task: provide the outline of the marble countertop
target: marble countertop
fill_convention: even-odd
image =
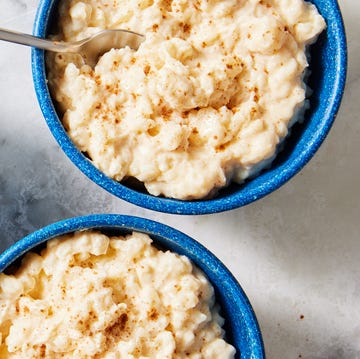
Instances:
[[[360,89],[360,44],[358,37],[360,18],[360,0],[340,0],[348,37],[349,65],[347,85],[341,108],[332,130],[319,151],[306,167],[292,180],[269,196],[243,208],[220,214],[205,216],[180,216],[163,214],[139,208],[114,197],[92,183],[75,167],[61,151],[49,131],[39,109],[33,88],[30,63],[30,48],[0,42],[0,248],[2,250],[25,235],[45,225],[64,218],[93,213],[120,213],[147,217],[170,225],[188,234],[205,245],[224,262],[236,277],[247,294],[257,315],[262,331],[268,359],[352,359],[360,358],[360,135],[359,107]],[[31,33],[38,0],[0,0],[0,27]]]

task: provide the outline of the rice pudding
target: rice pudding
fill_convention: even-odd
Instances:
[[[68,41],[79,40],[105,28],[122,28],[144,34],[146,38],[137,51],[128,48],[114,49],[103,55],[93,69],[87,66],[79,55],[67,54],[48,54],[47,59],[49,89],[58,106],[64,126],[75,145],[91,159],[96,167],[118,182],[133,177],[143,183],[150,194],[188,200],[210,197],[232,181],[240,183],[271,163],[277,152],[278,144],[286,137],[289,127],[301,117],[306,107],[304,74],[308,64],[306,54],[308,45],[312,43],[326,26],[314,5],[302,0],[191,0],[149,0],[145,1],[97,0],[61,0],[59,4],[59,31],[54,38]]]
[[[173,359],[187,358],[200,359],[229,359],[234,357],[235,349],[223,339],[224,335],[222,328],[224,321],[215,302],[214,290],[204,274],[191,263],[188,258],[169,251],[164,252],[154,247],[149,236],[135,232],[126,236],[110,237],[95,231],[84,231],[52,239],[40,253],[28,253],[14,274],[0,273],[0,358],[113,358],[142,359],[146,358]]]

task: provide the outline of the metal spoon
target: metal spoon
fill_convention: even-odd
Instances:
[[[103,30],[85,39],[75,42],[71,42],[53,41],[22,33],[8,30],[0,28],[0,40],[3,40],[55,52],[70,53],[79,53],[83,57],[85,62],[92,67],[94,67],[99,57],[100,56],[113,48],[121,48],[128,46],[136,51],[145,38],[143,35],[127,30]]]

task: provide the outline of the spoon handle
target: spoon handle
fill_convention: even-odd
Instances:
[[[48,40],[27,34],[22,33],[8,30],[0,28],[0,40],[2,40],[10,42],[24,45],[43,49],[53,51],[61,52],[62,48],[61,43]]]

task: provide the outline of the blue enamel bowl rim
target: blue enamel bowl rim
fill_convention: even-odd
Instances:
[[[233,339],[231,343],[236,347],[238,353],[236,358],[240,358],[239,352],[241,348],[241,358],[258,359],[265,358],[264,346],[258,323],[255,314],[247,297],[240,285],[231,273],[220,260],[200,243],[176,229],[152,220],[139,217],[116,214],[95,214],[91,215],[70,218],[51,224],[32,233],[15,243],[0,255],[0,273],[17,259],[38,245],[54,237],[73,232],[89,229],[115,230],[121,232],[137,231],[150,235],[154,242],[164,248],[186,256],[205,273],[214,287],[226,321],[231,329]]]
[[[347,48],[345,30],[339,6],[336,0],[328,0],[324,1],[314,0],[313,1],[327,21],[327,34],[333,53],[331,59],[323,60],[332,65],[326,79],[330,88],[325,97],[326,106],[316,113],[313,120],[296,145],[292,155],[280,165],[275,168],[271,168],[243,185],[233,193],[207,200],[200,200],[186,201],[154,196],[134,190],[108,177],[94,166],[76,147],[67,135],[57,115],[50,96],[46,80],[44,52],[38,49],[32,49],[32,68],[35,91],[43,114],[50,130],[64,152],[77,167],[91,180],[106,190],[119,198],[144,208],[166,213],[196,215],[222,212],[244,206],[261,198],[279,188],[303,168],[314,155],[326,137],[331,127],[339,109],[345,85],[347,68]],[[50,15],[50,10],[54,0],[41,0],[36,14],[33,33],[41,37],[45,36]]]

